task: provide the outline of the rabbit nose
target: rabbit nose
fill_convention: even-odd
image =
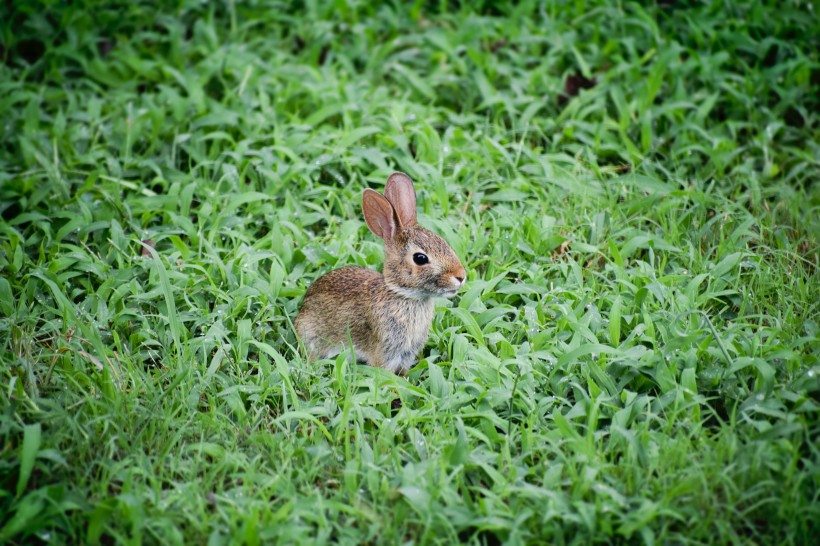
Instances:
[[[455,275],[454,278],[460,282],[458,283],[463,283],[464,281],[464,276],[462,275]]]

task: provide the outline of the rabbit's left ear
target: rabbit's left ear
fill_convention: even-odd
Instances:
[[[364,217],[369,228],[373,233],[386,242],[392,241],[394,237],[398,234],[400,227],[397,222],[394,210],[390,202],[382,194],[368,188],[363,191],[362,198],[362,205]]]
[[[411,180],[406,174],[399,172],[395,172],[387,179],[384,195],[394,208],[400,224],[404,228],[416,225],[417,222],[415,189]]]

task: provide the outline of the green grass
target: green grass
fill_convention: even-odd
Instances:
[[[820,531],[820,249],[820,65],[817,14],[807,2],[670,2],[644,7],[632,2],[479,3],[308,3],[300,11],[277,2],[179,2],[163,11],[148,3],[6,2],[0,8],[0,506],[0,542],[213,544],[308,543],[809,544]],[[335,267],[356,264],[379,268],[383,251],[362,220],[359,197],[364,187],[379,189],[395,168],[416,180],[421,223],[446,237],[468,268],[468,285],[454,301],[442,301],[420,362],[405,379],[340,358],[310,363],[300,354],[291,323],[311,281]]]

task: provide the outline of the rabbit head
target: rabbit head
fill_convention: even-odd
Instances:
[[[384,196],[371,189],[364,189],[362,200],[364,216],[368,226],[373,233],[385,242],[385,259],[383,271],[386,286],[391,292],[409,299],[424,300],[434,297],[453,297],[466,279],[465,270],[452,248],[439,236],[418,225],[416,214],[416,199],[414,187],[410,178],[402,173],[394,173],[387,180]]]

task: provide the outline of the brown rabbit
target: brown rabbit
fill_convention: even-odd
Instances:
[[[312,358],[328,358],[339,354],[351,339],[358,360],[401,374],[406,373],[413,365],[420,350],[426,342],[433,317],[435,297],[452,297],[465,282],[466,272],[458,257],[443,239],[417,224],[415,189],[408,175],[396,172],[387,179],[384,196],[371,189],[364,189],[362,197],[363,214],[370,230],[385,242],[384,274],[363,267],[351,266],[332,271],[320,278],[308,289],[295,323],[297,333],[309,351]]]

